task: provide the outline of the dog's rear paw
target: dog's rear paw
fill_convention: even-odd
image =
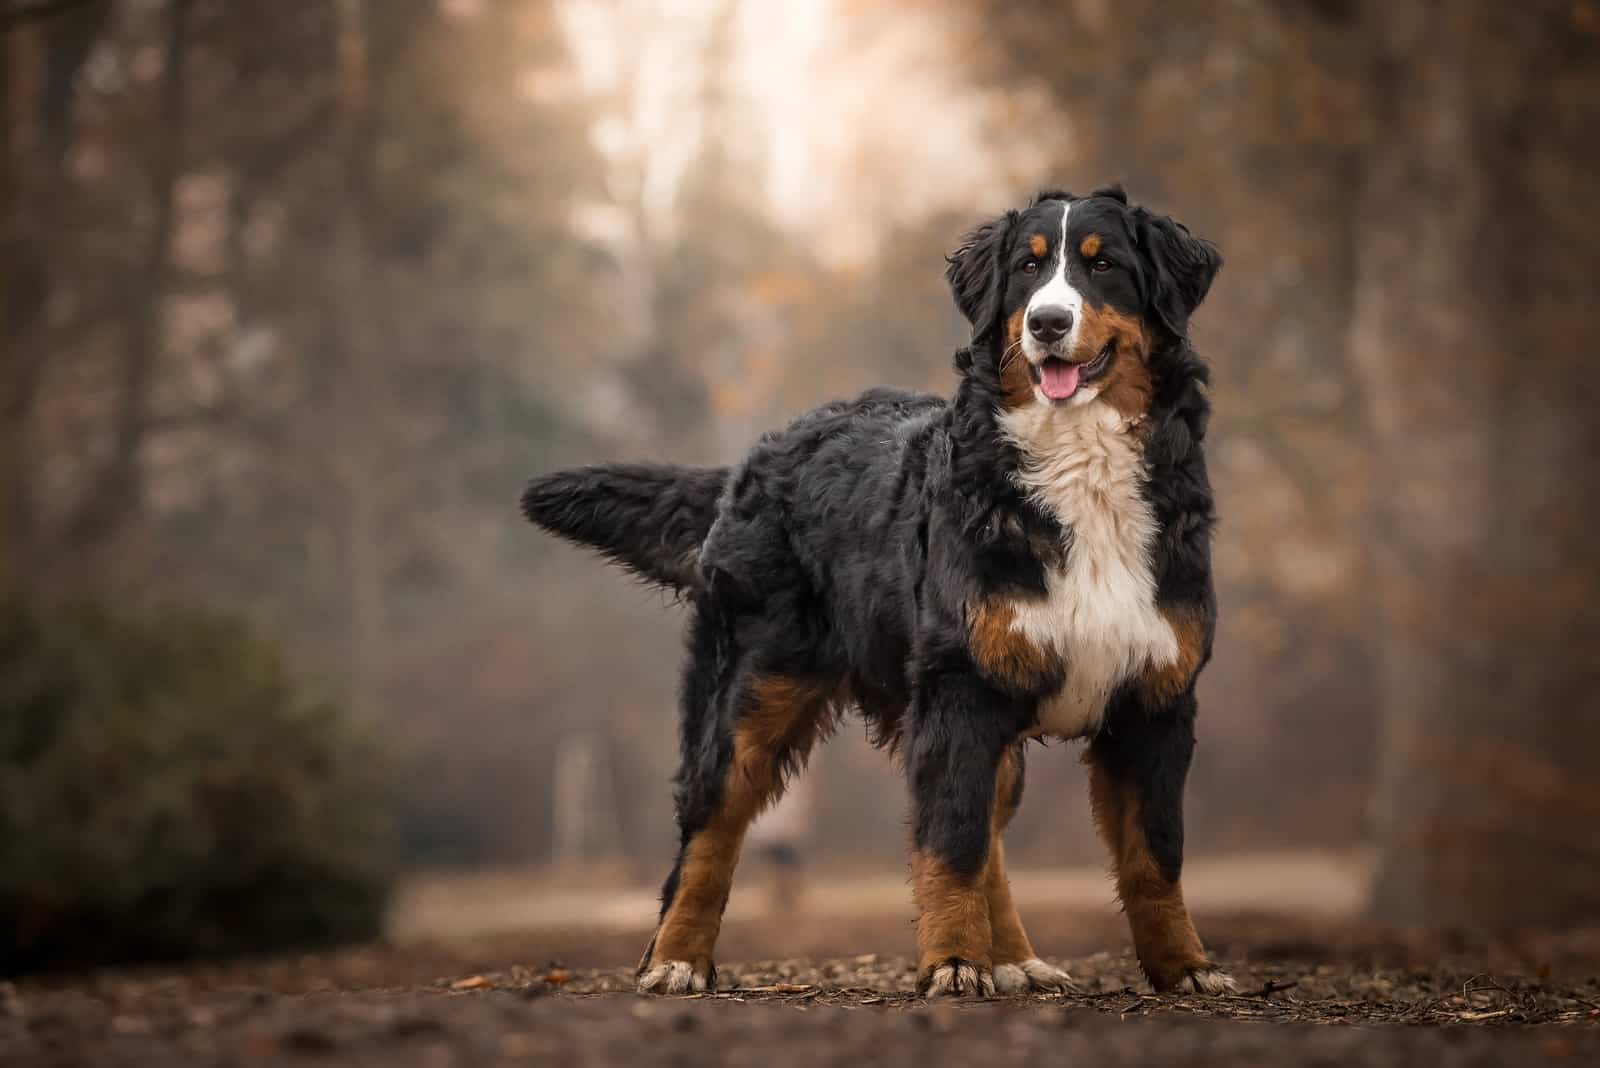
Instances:
[[[994,996],[996,992],[996,982],[993,974],[990,970],[958,958],[951,958],[930,970],[920,983],[921,992],[926,997]]]
[[[1231,977],[1221,970],[1213,966],[1207,966],[1202,968],[1192,969],[1177,983],[1176,992],[1183,994],[1191,993],[1207,995],[1219,995],[1237,993],[1237,985]]]
[[[713,989],[715,984],[715,970],[709,961],[693,962],[678,960],[667,960],[652,964],[640,973],[636,989],[641,993],[679,995],[704,992]]]
[[[994,987],[1000,994],[1057,993],[1074,991],[1079,988],[1067,973],[1048,964],[1037,958],[1031,958],[1020,962],[995,965],[993,975]]]

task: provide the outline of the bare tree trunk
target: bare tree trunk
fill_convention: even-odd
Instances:
[[[24,64],[31,40],[25,33],[7,33],[0,42],[0,120],[7,136],[0,152],[0,225],[5,229],[0,272],[0,584],[27,585],[34,573],[37,537],[33,519],[33,494],[25,458],[29,450],[29,428],[40,378],[51,349],[43,330],[56,267],[53,249],[61,231],[67,197],[66,160],[75,136],[73,108],[77,76],[105,23],[110,5],[63,6],[50,13],[62,16],[32,35],[40,53],[36,64]],[[40,83],[33,101],[38,150],[33,160],[18,159],[12,131],[30,102],[18,84],[18,73],[24,66],[36,67]]]
[[[13,418],[15,406],[12,372],[16,355],[12,329],[15,316],[12,267],[0,268],[0,600],[13,591],[17,585],[16,548],[20,541],[18,505],[23,498],[19,491],[22,482],[20,421]],[[13,146],[12,77],[15,42],[0,36],[0,256],[7,265],[16,263],[17,248]]]
[[[345,581],[351,702],[358,713],[369,716],[376,711],[385,655],[386,615],[384,601],[382,547],[380,540],[380,475],[377,462],[379,420],[373,416],[383,403],[372,320],[377,311],[368,295],[374,281],[367,261],[368,227],[365,213],[371,201],[371,84],[364,0],[335,0],[338,23],[340,154],[344,177],[335,248],[335,277],[332,336],[340,340],[330,355],[340,363],[335,373],[335,468],[344,505],[341,563]]]
[[[1370,400],[1385,498],[1373,540],[1382,610],[1383,719],[1374,809],[1380,857],[1374,909],[1381,918],[1402,924],[1545,924],[1592,917],[1600,884],[1600,679],[1596,665],[1600,571],[1590,532],[1600,515],[1584,471],[1594,456],[1592,359],[1595,331],[1588,311],[1559,293],[1568,271],[1592,278],[1600,262],[1591,236],[1564,222],[1563,189],[1576,188],[1583,158],[1537,127],[1553,113],[1539,93],[1572,93],[1551,71],[1561,63],[1559,4],[1532,12],[1484,0],[1373,6],[1381,50],[1374,90],[1383,126],[1368,157],[1361,201],[1352,352]],[[1595,119],[1595,105],[1571,95],[1560,102]]]
[[[159,135],[156,141],[150,176],[152,221],[143,261],[132,285],[111,452],[69,526],[66,546],[69,550],[102,540],[137,510],[140,499],[139,455],[148,427],[148,403],[151,384],[162,347],[165,301],[169,286],[169,264],[174,225],[175,188],[181,172],[186,105],[186,71],[192,0],[170,0]]]

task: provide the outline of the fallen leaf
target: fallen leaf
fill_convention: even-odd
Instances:
[[[493,985],[491,980],[481,975],[477,975],[457,980],[451,984],[451,990],[473,990],[489,988]]]

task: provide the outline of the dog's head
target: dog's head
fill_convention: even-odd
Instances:
[[[988,361],[984,369],[998,381],[1001,403],[1009,409],[1030,405],[1086,405],[1100,399],[1132,414],[1144,411],[1150,388],[1149,360],[1153,349],[1185,339],[1190,316],[1205,296],[1222,261],[1214,245],[1194,237],[1175,220],[1130,205],[1120,186],[1079,197],[1064,193],[1045,194],[1026,210],[1011,212],[974,230],[948,259],[947,275],[958,305],[973,327],[972,361]]]

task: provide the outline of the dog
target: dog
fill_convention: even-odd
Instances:
[[[760,440],[737,467],[708,469],[617,463],[536,477],[521,498],[528,519],[682,595],[691,609],[681,693],[681,765],[676,777],[677,859],[663,886],[658,925],[637,969],[639,991],[678,994],[715,988],[713,952],[745,830],[847,709],[855,708],[903,766],[909,782],[919,990],[930,997],[1068,990],[1071,977],[1037,957],[1010,897],[1001,835],[1023,798],[1025,743],[1037,738],[1085,739],[1092,813],[1108,851],[1140,966],[1156,991],[1224,993],[1234,982],[1208,958],[1183,902],[1183,792],[1193,749],[1197,676],[1210,657],[1216,614],[1209,555],[1215,512],[1204,459],[1208,371],[1188,341],[1188,324],[1222,264],[1218,250],[1172,219],[1135,206],[1118,185],[1081,196],[1052,191],[973,230],[947,259],[946,279],[973,333],[954,359],[959,381],[952,398],[881,389],[813,410]]]

